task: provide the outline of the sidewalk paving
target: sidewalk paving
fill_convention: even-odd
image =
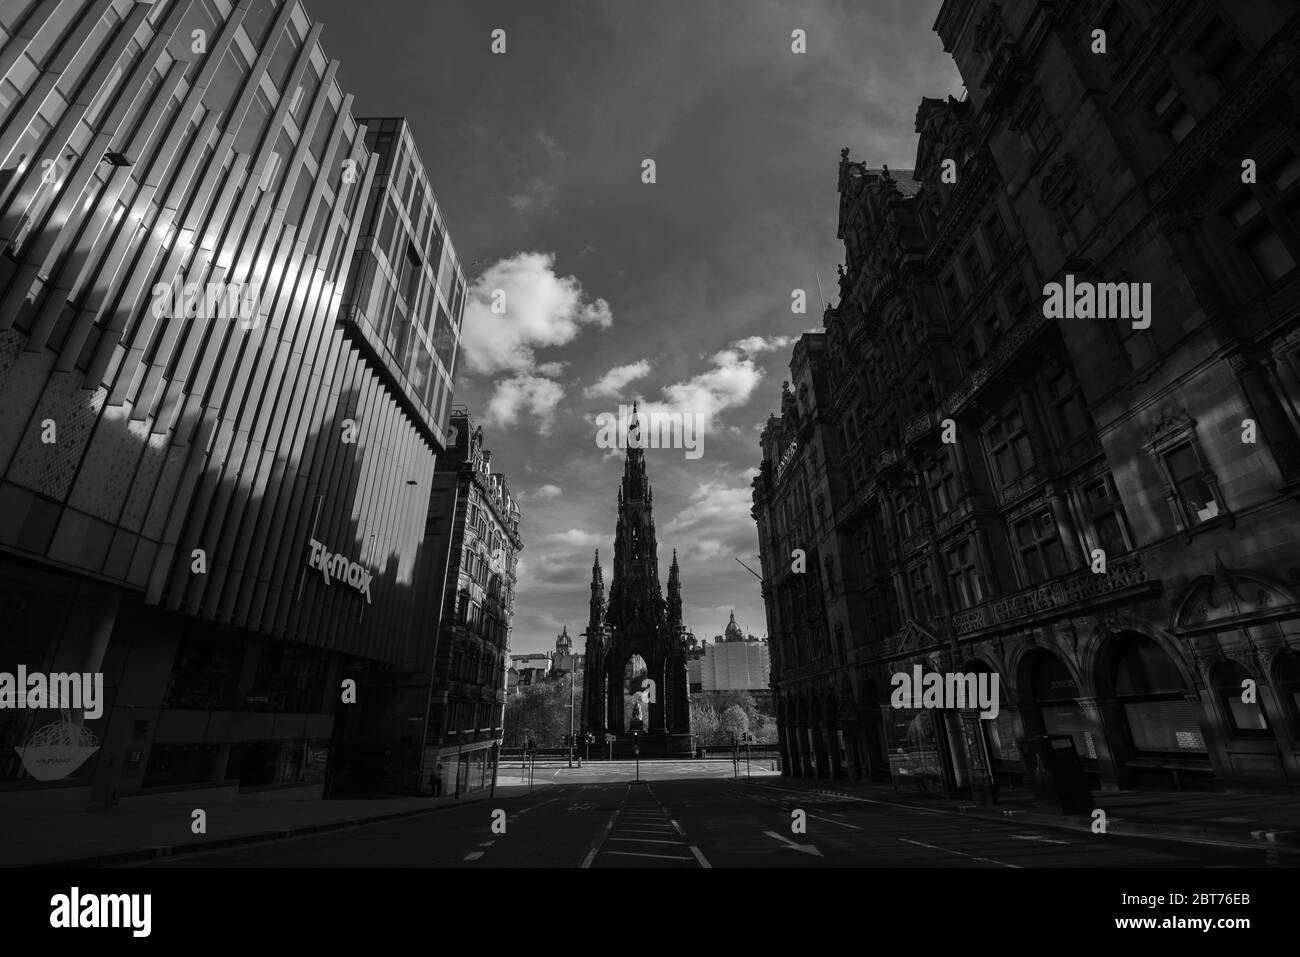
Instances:
[[[1211,841],[1292,851],[1300,849],[1300,801],[1292,794],[1204,792],[1149,789],[1093,792],[1094,806],[1106,812],[1106,834],[1176,839],[1194,843]],[[1040,803],[1030,789],[1000,789],[996,803],[986,806],[976,805],[970,797],[950,799],[940,793],[898,789],[888,784],[783,777],[778,785],[825,794],[836,794],[922,808],[1091,833],[1092,814],[1064,815]]]
[[[318,799],[209,802],[205,809],[207,834],[192,834],[191,803],[157,806],[118,806],[67,813],[7,815],[0,821],[0,867],[86,867],[105,866],[345,828],[360,824],[402,818],[488,800],[489,791],[483,790],[460,796],[347,799]],[[494,795],[499,798],[525,793],[530,789],[498,785]]]

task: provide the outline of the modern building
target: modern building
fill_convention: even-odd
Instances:
[[[492,785],[496,751],[501,742],[509,657],[509,635],[514,609],[519,550],[523,547],[519,532],[520,506],[510,493],[504,474],[492,468],[492,452],[483,448],[483,433],[463,406],[451,410],[451,443],[435,477],[435,494],[440,500],[455,503],[452,516],[441,532],[449,540],[439,639],[427,723],[423,771],[443,767],[442,794],[463,794]]]
[[[0,545],[0,670],[103,674],[103,711],[0,709],[0,799],[7,807],[128,801],[184,786],[209,801],[259,787],[322,789],[327,772],[352,786],[390,788],[412,784],[391,747],[376,744],[392,676],[430,670],[444,561],[429,537],[435,470],[444,442],[445,397],[420,374],[437,363],[394,347],[387,362],[374,346],[398,320],[433,331],[433,356],[439,358],[440,309],[457,328],[461,277],[450,243],[423,242],[435,206],[413,150],[394,163],[397,128],[367,134],[317,40],[320,30],[295,1],[19,2],[0,6]],[[355,257],[378,264],[387,225],[371,203],[382,194],[394,200],[393,232],[409,239],[382,273],[396,294],[377,306],[350,277]],[[402,172],[427,190],[422,198],[403,193]]]
[[[914,171],[892,171],[841,158],[839,235],[846,247],[837,303],[793,351],[792,382],[762,436],[763,463],[754,487],[782,752],[793,775],[932,778],[952,793],[1023,782],[1021,742],[1042,732],[1070,736],[1095,787],[1293,787],[1300,782],[1300,545],[1291,531],[1300,524],[1300,273],[1295,204],[1300,188],[1300,132],[1289,108],[1300,86],[1300,17],[1290,4],[1067,2],[945,0],[935,27],[966,81],[969,97],[920,102]],[[891,707],[891,678],[922,670],[999,676],[999,715]]]
[[[518,684],[525,686],[538,684],[550,677],[552,673],[554,663],[552,653],[548,652],[517,654],[510,656],[510,668],[518,674]]]
[[[752,635],[747,636],[736,622],[733,610],[723,635],[716,636],[712,644],[705,643],[702,656],[689,662],[688,666],[698,661],[700,691],[751,691],[765,694],[769,692],[770,664],[767,642]]]

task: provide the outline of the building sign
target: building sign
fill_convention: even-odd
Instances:
[[[791,441],[781,458],[777,468],[777,478],[779,479],[794,457],[798,449],[798,445],[797,441]]]
[[[308,559],[308,567],[320,570],[327,585],[333,580],[345,582],[365,596],[368,604],[372,602],[369,587],[372,578],[372,573],[340,553],[329,553],[322,544],[314,539],[310,539],[311,553]]]

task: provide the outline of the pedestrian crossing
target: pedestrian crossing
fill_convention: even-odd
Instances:
[[[681,827],[654,795],[650,783],[642,781],[629,784],[626,799],[607,824],[604,835],[590,850],[582,867],[678,867],[697,868],[710,866],[698,848],[689,844]]]

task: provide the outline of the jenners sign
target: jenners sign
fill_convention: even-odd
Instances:
[[[798,445],[797,441],[791,441],[781,458],[777,468],[777,477],[780,477],[793,459],[798,449]]]
[[[327,585],[333,580],[342,581],[365,595],[368,604],[372,602],[369,587],[372,578],[372,573],[340,553],[331,553],[318,541],[310,539],[311,554],[308,559],[308,566],[321,571]]]

